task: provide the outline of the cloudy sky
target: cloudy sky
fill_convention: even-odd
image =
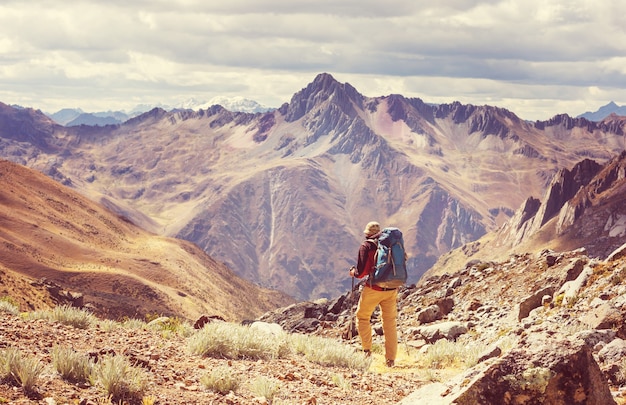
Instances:
[[[190,98],[206,101],[218,96],[245,97],[270,107],[279,107],[322,72],[331,73],[338,81],[350,83],[365,96],[380,96],[396,93],[434,103],[460,102],[479,105],[488,104],[507,108],[526,120],[547,119],[559,113],[579,114],[595,110],[611,101],[626,105],[626,32],[623,21],[624,7],[621,0],[233,0],[86,0],[71,2],[63,0],[1,0],[0,5],[0,101],[54,112],[64,107],[81,108],[86,111],[129,110],[139,104],[174,105]]]

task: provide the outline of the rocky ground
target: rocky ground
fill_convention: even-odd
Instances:
[[[580,403],[606,405],[607,397],[596,401],[590,400],[593,391],[610,393],[617,403],[624,403],[626,382],[626,244],[608,260],[589,257],[584,249],[559,253],[546,250],[536,254],[516,254],[502,262],[470,261],[462,268],[449,273],[424,279],[417,285],[404,288],[399,293],[399,320],[400,338],[406,347],[413,349],[413,359],[422,356],[441,339],[455,341],[462,346],[483,348],[479,364],[469,370],[467,377],[455,383],[439,370],[425,370],[430,379],[444,386],[425,383],[419,394],[425,396],[430,385],[438,392],[434,404],[450,404],[450,400],[443,398],[443,393],[467,390],[480,390],[481,385],[501,388],[501,397],[489,400],[482,398],[484,404],[514,403],[511,398],[523,401],[529,398],[539,403],[575,403],[571,402],[550,402],[545,397],[549,395],[569,395]],[[330,302],[302,303],[265,315],[262,320],[280,323],[286,330],[311,332],[334,336],[349,323],[350,313],[342,300],[349,301],[349,295]],[[538,392],[530,392],[526,385],[519,383],[527,377],[519,367],[529,362],[536,367],[545,360],[540,368],[550,377]],[[596,375],[596,381],[577,381],[570,373]],[[374,331],[381,332],[379,320],[375,319]],[[587,394],[586,400],[581,402],[579,388]],[[501,375],[497,381],[489,381],[490,375]],[[568,370],[575,364],[585,371]],[[561,385],[571,381],[570,388]],[[510,381],[518,382],[517,386],[511,386]],[[581,358],[585,364],[576,364]],[[402,403],[421,404],[417,401]],[[469,386],[468,381],[478,379]],[[459,398],[468,393],[460,392]]]
[[[43,320],[26,320],[19,316],[0,313],[0,348],[17,347],[26,355],[36,357],[46,365],[34,395],[26,396],[20,387],[15,386],[6,381],[0,383],[0,403],[21,404],[103,404],[108,403],[99,387],[72,384],[65,381],[54,371],[51,362],[51,348],[55,345],[70,347],[79,352],[95,354],[102,353],[112,353],[125,356],[143,367],[149,376],[149,386],[145,395],[156,404],[332,404],[393,404],[406,396],[422,383],[415,373],[403,368],[388,369],[382,366],[382,357],[375,353],[371,371],[364,372],[335,367],[327,367],[312,363],[297,355],[284,359],[247,361],[204,357],[188,354],[186,337],[175,334],[166,334],[147,329],[121,328],[110,330],[95,326],[83,329]],[[206,390],[200,383],[200,378],[214,368],[227,365],[237,375],[241,377],[242,385],[235,393],[223,395]],[[270,401],[255,394],[246,384],[261,375],[279,382],[279,393]]]
[[[148,373],[149,385],[146,395],[154,404],[226,403],[231,404],[422,404],[425,398],[431,398],[429,405],[448,405],[456,397],[460,404],[542,403],[624,404],[626,379],[626,244],[621,253],[607,260],[588,257],[584,250],[558,253],[547,250],[537,254],[514,255],[502,263],[473,261],[457,271],[423,280],[420,284],[401,288],[399,296],[400,353],[394,368],[385,368],[380,351],[374,353],[371,367],[365,372],[315,364],[297,355],[275,360],[233,360],[191,355],[187,348],[188,336],[143,328],[108,328],[92,326],[84,330],[42,320],[27,320],[15,315],[0,314],[0,348],[14,346],[48,365],[34,394],[29,397],[6,381],[0,384],[0,402],[55,404],[106,404],[98,387],[73,385],[64,381],[52,370],[50,350],[55,345],[69,346],[81,352],[121,354],[141,365]],[[265,314],[259,320],[280,325],[287,332],[321,335],[358,349],[358,337],[341,339],[350,324],[359,292],[352,296],[348,293],[332,301],[302,302]],[[455,342],[456,348],[483,347],[476,365],[463,367],[463,358],[451,366],[429,364],[423,360],[442,341]],[[223,395],[206,390],[200,383],[201,377],[218,366],[227,366],[242,379],[242,387],[236,392]],[[271,401],[261,397],[246,383],[260,376],[279,381],[280,391]],[[376,312],[373,318],[376,347],[384,342]]]

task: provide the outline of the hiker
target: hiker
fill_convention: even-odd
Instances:
[[[366,282],[361,293],[356,312],[358,333],[360,337],[363,350],[367,356],[371,355],[372,341],[372,334],[370,322],[370,318],[376,307],[380,305],[385,346],[386,365],[390,368],[394,366],[397,350],[397,298],[398,292],[397,288],[385,288]],[[375,259],[381,228],[378,222],[369,222],[364,229],[365,239],[360,246],[358,255],[357,266],[350,269],[350,276],[360,278],[367,276],[374,272]]]

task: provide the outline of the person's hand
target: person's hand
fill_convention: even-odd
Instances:
[[[356,268],[353,266],[352,266],[349,271],[349,273],[351,277],[355,277],[356,273]]]

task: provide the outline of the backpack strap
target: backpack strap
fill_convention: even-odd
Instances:
[[[370,287],[373,287],[373,281],[375,268],[377,263],[378,253],[378,249],[379,241],[376,239],[367,239],[365,240],[371,243],[375,246],[375,253],[373,259],[373,264],[372,262],[373,267],[370,271],[366,284],[369,284]]]

